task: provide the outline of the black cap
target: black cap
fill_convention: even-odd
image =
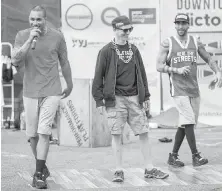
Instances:
[[[128,17],[124,15],[123,16],[115,17],[117,18],[113,19],[112,23],[113,27],[118,28],[124,29],[129,28],[133,27],[132,26],[130,21]]]
[[[183,13],[180,13],[176,15],[174,23],[179,22],[185,22],[189,23],[189,16],[188,15]]]

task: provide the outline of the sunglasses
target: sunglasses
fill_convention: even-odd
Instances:
[[[117,28],[115,29],[121,30],[125,33],[129,32],[127,31],[132,32],[133,28],[132,26],[131,28],[125,29]]]

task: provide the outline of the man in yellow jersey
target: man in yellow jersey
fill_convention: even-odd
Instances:
[[[168,164],[173,166],[180,167],[184,166],[184,164],[178,157],[178,152],[181,145],[186,134],[187,140],[192,153],[193,166],[200,166],[208,163],[208,160],[202,157],[201,156],[197,149],[194,131],[194,127],[197,122],[199,113],[200,101],[200,97],[199,88],[197,80],[197,59],[198,53],[205,62],[209,64],[210,68],[215,72],[215,81],[218,87],[222,87],[222,76],[220,70],[218,66],[205,49],[203,45],[199,40],[188,34],[189,24],[189,16],[181,13],[176,15],[174,23],[175,23],[175,28],[177,32],[177,35],[169,37],[161,43],[159,54],[157,60],[157,72],[169,73],[170,83],[170,92],[175,102],[177,109],[179,113],[179,120],[178,129],[175,136],[175,140],[173,150],[169,155]]]

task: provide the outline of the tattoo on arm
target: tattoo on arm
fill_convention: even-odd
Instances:
[[[14,49],[12,55],[12,60],[15,65],[18,65],[16,64],[23,60],[27,53],[31,44],[31,41],[26,41],[21,47],[15,48]]]
[[[171,67],[165,64],[167,60],[167,56],[169,52],[169,42],[170,41],[166,40],[161,43],[160,50],[157,61],[157,69],[159,72],[168,73],[177,73],[178,69],[173,67]]]
[[[24,51],[23,53],[22,49],[18,49],[15,53],[14,57],[12,57],[16,60],[21,60],[22,56],[23,58]]]
[[[169,44],[168,40],[166,40],[162,42],[161,45],[163,48],[168,49],[169,49]]]
[[[21,57],[22,52],[21,54],[20,48],[14,48],[12,52],[12,64],[18,66],[18,64],[21,60],[22,56]]]
[[[14,50],[14,53],[12,55],[12,63],[17,66],[18,66],[19,62],[21,62],[26,54],[26,52],[24,52],[22,48],[18,48],[20,49]]]

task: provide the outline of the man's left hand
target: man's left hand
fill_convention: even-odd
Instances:
[[[150,109],[150,100],[146,100],[145,102],[144,100],[143,106],[145,110],[145,111],[149,111]]]
[[[69,96],[73,88],[73,86],[68,86],[62,93],[62,98],[60,99],[63,99]]]
[[[217,72],[213,81],[211,81],[208,87],[210,88],[208,89],[214,89],[216,84],[217,84],[217,87],[221,88],[222,86],[222,72]]]

